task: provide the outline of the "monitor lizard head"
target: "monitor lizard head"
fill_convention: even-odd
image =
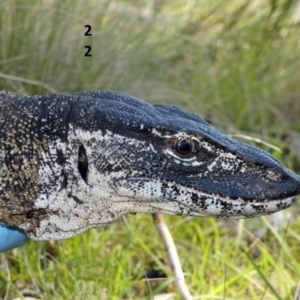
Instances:
[[[147,212],[152,213],[164,213],[185,216],[204,216],[226,218],[248,218],[272,213],[289,207],[300,193],[300,177],[280,164],[275,158],[266,152],[255,147],[229,137],[213,127],[198,116],[174,106],[152,105],[131,96],[111,91],[94,91],[83,93],[70,93],[16,98],[12,101],[17,108],[25,111],[35,124],[42,147],[37,156],[38,191],[28,208],[30,218],[24,219],[18,224],[8,224],[20,226],[34,239],[56,239],[70,237],[89,228],[106,224],[127,213]]]

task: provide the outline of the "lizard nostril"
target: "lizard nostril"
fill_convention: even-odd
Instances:
[[[78,169],[81,176],[83,180],[87,183],[88,165],[88,161],[86,153],[86,150],[83,144],[80,144],[78,151]]]
[[[267,173],[266,177],[272,180],[273,181],[281,181],[281,174],[278,173],[274,171],[268,170]]]

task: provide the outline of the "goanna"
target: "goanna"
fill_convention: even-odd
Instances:
[[[20,227],[32,239],[61,239],[71,237],[89,228],[104,225],[127,213],[143,212],[172,214],[186,216],[209,216],[227,218],[249,218],[272,213],[289,207],[300,193],[300,177],[281,165],[274,157],[257,148],[231,138],[217,130],[195,114],[189,113],[175,106],[151,105],[131,96],[111,91],[92,91],[81,93],[66,93],[35,96],[18,96],[9,92],[0,92],[0,224]]]

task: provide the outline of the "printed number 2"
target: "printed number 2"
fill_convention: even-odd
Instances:
[[[87,30],[84,35],[87,36],[92,36],[92,33],[90,33],[91,29],[91,27],[92,26],[88,25],[83,26],[88,29]]]
[[[88,56],[89,57],[93,55],[89,52],[91,52],[91,46],[86,46],[83,48],[87,48],[87,50],[85,54],[85,56]]]

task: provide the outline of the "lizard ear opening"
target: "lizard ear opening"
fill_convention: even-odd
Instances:
[[[83,180],[87,183],[88,167],[88,161],[86,153],[86,150],[83,144],[81,144],[79,145],[78,154],[78,169],[81,176]]]

